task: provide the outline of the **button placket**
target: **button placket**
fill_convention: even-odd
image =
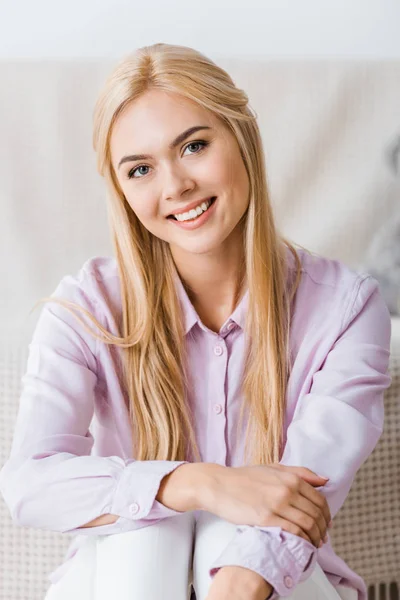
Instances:
[[[214,353],[216,356],[220,356],[222,355],[224,351],[222,346],[218,344],[214,348]]]
[[[211,452],[210,462],[214,462],[218,464],[225,465],[227,456],[226,430],[226,396],[227,390],[225,385],[227,374],[227,369],[229,358],[229,352],[223,335],[214,333],[210,341],[213,340],[209,347],[210,375],[213,383],[211,392],[208,399],[208,408],[210,416],[214,423],[213,426],[216,439]]]

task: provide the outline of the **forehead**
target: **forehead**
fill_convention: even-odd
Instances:
[[[222,126],[220,121],[211,113],[194,102],[177,94],[160,90],[150,90],[126,106],[114,124],[110,142],[112,154],[128,151],[138,153],[153,153],[161,146],[167,146],[171,140],[184,130],[196,125],[206,125],[219,130]]]

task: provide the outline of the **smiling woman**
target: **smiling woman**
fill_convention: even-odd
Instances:
[[[76,535],[69,552],[66,571],[57,571],[45,600],[104,600],[114,596],[120,600],[186,600],[192,581],[198,600],[262,600],[287,596],[295,600],[366,600],[366,585],[333,551],[327,531],[344,502],[356,473],[375,445],[383,428],[383,392],[389,385],[390,316],[375,280],[340,263],[294,247],[276,228],[268,190],[263,149],[258,124],[247,97],[226,72],[195,49],[165,44],[141,48],[118,64],[102,90],[95,107],[93,139],[99,173],[105,178],[114,256],[89,258],[77,275],[64,277],[42,311],[31,343],[12,455],[1,471],[2,492],[16,522]],[[94,416],[100,424],[95,440],[89,429]]]

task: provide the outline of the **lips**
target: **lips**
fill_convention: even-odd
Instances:
[[[214,200],[217,198],[214,196],[210,197],[207,197],[203,199],[196,201],[193,202],[189,204],[184,208],[178,209],[174,211],[173,211],[166,217],[169,218],[175,218],[176,213],[177,214],[181,214],[187,212],[188,212],[196,207],[201,205],[204,202],[206,202],[210,200]]]

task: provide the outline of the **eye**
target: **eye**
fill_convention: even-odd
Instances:
[[[136,171],[139,171],[139,169],[148,168],[150,168],[146,165],[139,165],[139,166],[135,168],[130,170],[128,174],[128,178],[130,179],[134,177],[136,178],[138,178],[134,175]],[[145,175],[146,173],[145,174],[141,173],[141,175]],[[139,178],[141,178],[140,176]]]
[[[185,150],[191,146],[200,146],[200,150],[196,152],[192,152],[189,154],[199,154],[204,148],[208,146],[210,142],[202,140],[199,141],[191,142],[186,146]],[[128,172],[128,179],[137,178],[142,178],[148,173],[143,173],[139,176],[135,176],[135,173],[140,170],[138,169],[143,169],[143,168],[147,169],[150,168],[146,165],[138,165],[138,166],[132,169]]]
[[[209,144],[209,142],[203,141],[199,141],[195,142],[190,142],[186,147],[186,149],[190,147],[191,146],[199,146],[200,144],[200,150],[197,152],[193,152],[193,154],[197,154]]]

